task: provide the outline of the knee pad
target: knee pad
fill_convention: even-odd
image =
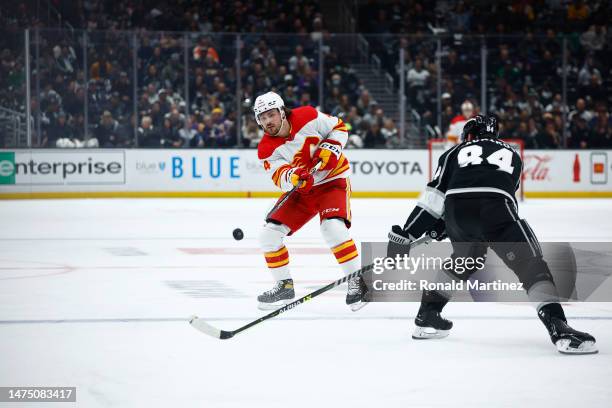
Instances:
[[[261,231],[259,239],[260,244],[261,248],[264,252],[268,252],[275,251],[279,249],[283,246],[283,238],[291,231],[286,225],[269,222],[264,225]]]
[[[328,219],[324,219],[320,225],[321,233],[326,242],[330,248],[338,245],[351,239],[349,234],[348,229],[343,219],[337,218],[332,218]]]

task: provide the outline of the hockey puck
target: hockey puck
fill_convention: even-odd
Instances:
[[[239,228],[237,228],[233,230],[233,236],[235,240],[242,240],[244,236],[243,231]]]

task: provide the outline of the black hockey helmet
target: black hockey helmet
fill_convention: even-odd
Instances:
[[[498,138],[499,134],[499,127],[497,115],[491,114],[486,116],[479,114],[468,120],[465,124],[462,132],[461,139],[463,141],[482,138]]]

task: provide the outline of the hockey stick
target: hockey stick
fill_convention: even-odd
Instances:
[[[267,213],[265,220],[267,221],[270,217],[270,215],[277,211],[280,207],[284,205],[285,203],[290,197],[298,189],[303,185],[303,181],[301,181],[285,194],[285,196],[275,204],[273,208]],[[319,161],[315,166],[310,169],[310,175],[319,170],[322,163]]]
[[[222,339],[228,339],[243,331],[296,307],[303,303],[344,283],[348,280],[361,275],[373,269],[374,265],[370,264],[307,295],[284,306],[241,327],[231,331],[227,331],[218,329],[196,316],[191,317],[189,323],[196,329],[215,338]],[[410,249],[422,244],[429,243],[432,239],[428,234],[410,243]]]

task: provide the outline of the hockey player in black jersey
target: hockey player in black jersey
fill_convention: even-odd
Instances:
[[[572,329],[567,323],[549,267],[543,259],[539,242],[525,219],[519,218],[515,193],[519,186],[522,170],[522,162],[518,153],[509,145],[498,139],[498,125],[496,116],[478,115],[466,122],[462,134],[461,143],[449,149],[440,157],[436,173],[403,227],[394,224],[389,234],[388,257],[407,252],[409,243],[436,226],[436,230],[443,223],[453,246],[453,257],[482,257],[490,247],[517,276],[527,291],[529,299],[536,304],[539,317],[549,332],[552,341],[560,352],[574,354],[588,354],[597,352],[594,336]],[[419,311],[415,320],[416,326],[413,339],[445,338],[453,324],[439,315],[448,301],[451,294],[424,290]],[[475,270],[461,274],[445,270],[441,275],[449,279],[467,280]]]

